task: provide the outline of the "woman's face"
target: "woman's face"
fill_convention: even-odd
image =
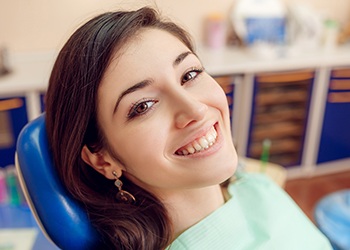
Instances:
[[[120,161],[114,159],[112,164],[123,170],[123,174],[136,184],[154,193],[174,192],[186,189],[203,187],[220,183],[230,177],[235,171],[237,158],[231,137],[228,105],[223,91],[216,81],[205,72],[199,60],[179,39],[167,32],[155,29],[145,29],[140,32],[114,57],[107,70],[101,83],[98,94],[98,121],[106,137],[111,150],[119,157]]]

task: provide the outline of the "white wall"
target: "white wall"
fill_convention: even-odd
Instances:
[[[127,9],[133,9],[148,4],[158,7],[162,12],[173,20],[181,24],[191,32],[196,39],[200,39],[202,32],[202,21],[205,16],[214,11],[223,13],[227,15],[235,0],[135,0],[26,0],[0,0],[0,45],[6,45],[11,51],[38,51],[59,49],[73,31],[82,23],[91,17],[99,13],[110,10]],[[337,20],[343,23],[350,20],[350,0],[282,0],[288,3],[306,3],[312,6],[316,10]]]

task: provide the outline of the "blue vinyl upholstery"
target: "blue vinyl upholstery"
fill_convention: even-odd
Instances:
[[[49,150],[46,132],[45,121],[45,114],[42,115],[25,126],[22,130],[17,141],[16,164],[22,188],[31,209],[45,235],[49,237],[60,249],[102,249],[99,245],[99,236],[97,232],[91,224],[86,213],[78,203],[68,193],[60,181],[55,171]]]

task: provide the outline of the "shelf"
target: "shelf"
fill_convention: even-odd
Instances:
[[[279,122],[277,123],[267,123],[263,125],[255,125],[251,135],[252,141],[262,141],[265,139],[269,139],[280,138],[286,136],[302,136],[304,132],[304,126],[299,122],[300,123],[294,122]]]
[[[270,105],[285,104],[304,103],[308,98],[308,93],[304,90],[291,90],[283,92],[281,91],[277,91],[265,93],[261,93],[256,97],[255,102],[256,100],[256,105],[263,105],[261,106]]]
[[[262,107],[258,107],[256,115],[254,117],[254,123],[255,125],[272,123],[276,123],[286,121],[302,121],[306,116],[306,112],[304,108],[300,106],[292,105],[294,106],[280,106],[276,108],[272,109],[268,109]]]

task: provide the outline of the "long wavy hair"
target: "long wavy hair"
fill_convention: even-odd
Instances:
[[[107,140],[97,122],[97,94],[100,83],[105,71],[109,64],[113,55],[117,52],[143,28],[152,28],[167,31],[176,37],[192,51],[194,50],[190,37],[186,31],[172,22],[164,19],[152,8],[145,7],[135,11],[121,11],[102,14],[92,19],[75,31],[63,47],[56,60],[49,81],[49,86],[46,97],[46,122],[48,137],[55,165],[63,183],[74,198],[80,202],[87,211],[92,224],[96,227],[108,249],[164,249],[170,242],[172,238],[172,225],[166,210],[161,201],[155,196],[123,177],[124,189],[135,195],[137,202],[133,204],[126,204],[120,203],[114,198],[117,190],[112,181],[107,179],[85,163],[81,158],[81,150],[85,144],[93,152],[97,152],[103,148],[108,149]]]

